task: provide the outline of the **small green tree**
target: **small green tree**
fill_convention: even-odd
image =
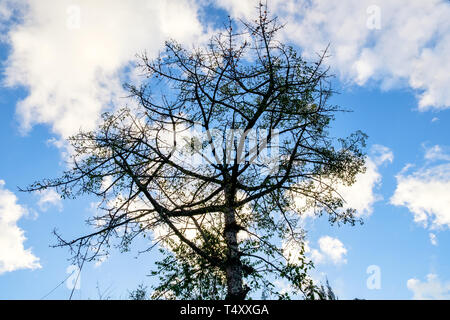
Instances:
[[[280,295],[269,279],[280,278],[288,280],[296,292],[309,297],[318,291],[307,274],[312,265],[305,256],[303,247],[304,231],[298,223],[306,213],[326,214],[331,223],[355,223],[354,210],[342,210],[344,201],[334,190],[335,183],[352,184],[356,175],[364,170],[364,134],[358,132],[345,139],[336,139],[329,135],[328,129],[334,115],[341,108],[328,104],[331,93],[328,70],[322,67],[325,52],[313,63],[306,62],[294,48],[280,42],[277,35],[282,26],[268,15],[266,7],[261,4],[255,21],[230,22],[225,32],[214,35],[206,46],[189,51],[174,41],[166,41],[165,50],[153,61],[142,53],[138,67],[146,78],[141,85],[126,85],[136,106],[103,115],[102,123],[97,130],[80,133],[69,139],[74,151],[72,167],[59,178],[40,181],[30,186],[27,191],[55,188],[63,197],[76,197],[86,193],[100,197],[99,214],[88,221],[98,229],[94,232],[66,242],[60,235],[58,245],[71,248],[75,259],[91,260],[109,248],[112,239],[119,238],[119,248],[127,250],[133,239],[141,234],[152,239],[151,247],[158,245],[164,255],[153,274],[159,277],[160,283],[155,289],[152,298],[245,299],[249,294],[264,287],[273,295]],[[294,254],[285,249],[292,243],[297,243]],[[79,254],[88,247],[87,255]]]

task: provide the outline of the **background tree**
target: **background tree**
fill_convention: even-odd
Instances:
[[[322,282],[318,291],[318,298],[322,300],[338,300],[338,297],[337,297],[329,283],[328,279],[326,277],[326,281],[325,286]]]
[[[296,292],[310,298],[318,291],[307,274],[313,264],[305,257],[303,245],[305,233],[298,223],[305,214],[326,214],[331,223],[355,223],[354,210],[342,210],[344,201],[334,190],[335,183],[352,184],[356,175],[364,170],[364,134],[358,132],[345,139],[334,139],[327,131],[335,113],[342,109],[327,102],[331,94],[328,71],[322,67],[325,51],[314,64],[304,61],[296,50],[278,40],[277,33],[282,27],[275,18],[270,18],[264,5],[259,5],[257,20],[251,21],[229,22],[225,32],[214,35],[206,46],[188,50],[174,41],[168,41],[159,56],[153,60],[142,54],[138,65],[144,77],[141,85],[127,85],[133,106],[111,113],[104,114],[102,123],[97,130],[80,133],[69,139],[73,151],[72,168],[56,179],[48,179],[32,184],[26,191],[54,188],[64,197],[75,197],[85,194],[100,196],[99,214],[88,221],[97,230],[68,242],[58,235],[58,246],[69,246],[75,260],[90,261],[107,252],[114,238],[120,240],[119,247],[126,251],[134,238],[143,235],[152,238],[149,250],[157,245],[164,256],[153,274],[159,277],[160,284],[154,288],[153,298],[244,299],[264,286],[272,294],[284,298],[271,283],[274,278],[285,278]]]
[[[129,292],[129,299],[132,300],[147,300],[147,287],[142,284],[140,284],[137,289],[133,290],[134,291]]]

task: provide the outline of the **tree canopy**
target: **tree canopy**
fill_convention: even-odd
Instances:
[[[273,295],[283,298],[289,297],[277,291],[271,280],[278,278],[287,280],[295,292],[311,297],[320,292],[307,274],[313,265],[305,255],[305,233],[301,221],[308,215],[326,215],[331,223],[354,223],[358,221],[353,209],[344,209],[344,200],[336,191],[335,185],[354,183],[356,175],[364,170],[364,133],[357,132],[344,139],[333,138],[328,131],[335,116],[342,108],[328,104],[332,93],[328,69],[323,67],[326,51],[313,63],[305,61],[298,50],[280,41],[279,32],[283,26],[269,15],[265,6],[260,5],[256,21],[230,21],[223,32],[214,35],[206,45],[188,50],[173,40],[165,42],[165,48],[155,60],[141,53],[137,67],[142,73],[142,83],[126,85],[130,93],[130,106],[103,115],[101,124],[95,131],[83,131],[69,139],[73,152],[71,166],[60,178],[43,180],[28,186],[27,191],[55,188],[63,197],[76,197],[87,194],[100,198],[97,215],[87,221],[96,228],[93,232],[72,240],[65,240],[58,234],[59,246],[69,246],[75,259],[90,261],[107,252],[115,239],[119,239],[119,247],[126,251],[137,236],[149,237],[148,251],[157,246],[163,255],[153,273],[160,279],[152,294],[152,298],[244,299],[264,287]]]

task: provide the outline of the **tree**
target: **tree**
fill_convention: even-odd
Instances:
[[[326,279],[326,281],[325,285],[323,284],[321,284],[319,289],[318,292],[318,298],[322,300],[338,300],[338,298],[335,294],[329,283],[328,279]]]
[[[271,278],[287,279],[296,292],[308,297],[318,292],[307,272],[314,265],[305,257],[303,245],[305,234],[299,222],[305,214],[326,214],[332,224],[358,222],[352,209],[343,209],[344,201],[335,190],[336,183],[352,185],[356,175],[364,170],[364,134],[358,132],[345,139],[336,139],[330,136],[328,129],[335,113],[343,110],[327,102],[332,94],[328,69],[323,67],[326,51],[313,63],[306,62],[294,48],[280,42],[276,36],[283,26],[274,18],[270,18],[266,7],[260,3],[257,20],[236,22],[230,19],[225,32],[213,36],[207,45],[189,50],[174,41],[166,41],[165,48],[156,59],[150,59],[145,53],[140,55],[138,66],[145,78],[140,85],[127,84],[132,105],[115,112],[103,114],[101,125],[95,131],[81,132],[68,140],[73,148],[72,167],[59,178],[42,180],[31,185],[25,190],[32,191],[54,188],[66,199],[88,194],[100,197],[99,214],[86,222],[96,227],[96,231],[66,242],[58,233],[58,246],[69,246],[75,260],[91,261],[107,251],[116,238],[121,250],[127,250],[133,239],[141,235],[150,237],[149,250],[157,245],[164,256],[153,273],[160,278],[160,284],[154,288],[153,298],[244,299],[263,286],[273,294],[283,297],[272,284]]]
[[[137,289],[134,290],[129,293],[129,296],[130,300],[146,300],[147,298],[147,287],[142,284],[140,284]]]

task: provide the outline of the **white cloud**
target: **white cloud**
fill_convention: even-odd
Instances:
[[[439,146],[440,145],[435,145],[435,146],[428,148],[426,148],[425,153],[425,159],[427,160],[436,161],[441,160],[446,161],[450,161],[450,153],[445,152],[443,147]]]
[[[30,249],[25,249],[24,246],[26,239],[24,235],[24,231],[17,226],[17,223],[27,212],[25,208],[17,204],[17,197],[11,192],[5,189],[4,188],[5,182],[0,179],[0,275],[6,272],[10,272],[21,269],[34,269],[41,268],[38,257],[34,256]]]
[[[10,86],[23,86],[30,92],[17,106],[17,111],[25,131],[35,124],[42,123],[49,124],[55,133],[64,137],[74,134],[81,128],[92,129],[98,120],[100,113],[112,105],[119,106],[128,102],[122,99],[126,94],[122,88],[122,83],[126,68],[135,58],[135,54],[147,50],[150,56],[155,55],[167,38],[174,38],[182,42],[191,42],[202,36],[203,28],[197,17],[198,8],[193,0],[171,0],[167,1],[147,0],[126,1],[118,0],[80,0],[76,2],[69,0],[54,1],[50,0],[32,1],[16,0],[13,5],[27,7],[22,9],[23,18],[20,23],[10,23],[7,38],[12,50],[6,63],[5,83]],[[3,11],[6,17],[9,12],[5,4]]]
[[[292,285],[291,283],[284,279],[278,279],[274,281],[273,280],[273,285],[274,285],[276,289],[279,294],[286,294],[290,295],[293,294],[294,290],[295,290]]]
[[[376,165],[380,165],[385,163],[386,162],[392,163],[394,159],[394,154],[388,147],[381,145],[376,144],[372,146],[371,151],[373,161]]]
[[[280,17],[283,22],[287,22],[284,36],[304,49],[304,54],[310,58],[325,49],[330,43],[330,64],[343,80],[360,85],[364,85],[373,79],[386,89],[403,84],[414,89],[419,94],[419,110],[450,108],[450,92],[448,88],[450,76],[450,4],[445,0],[396,0],[350,0],[346,1],[324,0],[275,0],[269,2],[269,9]],[[218,5],[241,17],[254,17],[256,0],[217,0]],[[378,19],[381,22],[378,29],[376,23]]]
[[[397,187],[394,194],[390,200],[391,204],[398,206],[405,206],[413,213],[415,222],[425,227],[436,229],[450,227],[450,200],[449,196],[450,184],[450,153],[447,146],[435,145],[431,147],[423,146],[425,150],[424,159],[427,160],[426,166],[409,173],[414,166],[409,164],[396,176],[397,180]],[[433,245],[437,245],[437,240],[435,234],[430,233],[430,240]]]
[[[137,52],[148,50],[150,55],[155,54],[167,38],[175,38],[186,43],[197,41],[205,34],[197,15],[205,1],[185,0],[138,0],[131,2],[116,0],[80,1],[62,0],[58,1],[46,0],[37,1],[5,0],[0,3],[0,24],[4,35],[11,46],[11,52],[6,63],[5,84],[12,86],[24,86],[30,93],[17,105],[17,112],[25,131],[38,123],[49,124],[54,132],[64,137],[77,132],[79,128],[89,129],[94,127],[100,113],[112,105],[120,105],[126,102],[120,98],[126,95],[121,86],[125,71]],[[450,60],[446,58],[450,53],[450,6],[445,0],[403,0],[395,1],[381,0],[375,1],[381,11],[381,30],[371,30],[366,26],[370,15],[366,9],[373,4],[373,0],[351,0],[340,3],[332,0],[290,0],[286,1],[274,0],[269,3],[271,8],[287,25],[283,36],[302,47],[306,56],[311,57],[331,43],[331,57],[329,62],[344,80],[363,85],[372,79],[379,81],[384,88],[406,83],[420,94],[419,109],[435,108],[440,109],[450,107],[450,92],[447,88],[450,81]],[[216,5],[224,8],[236,16],[254,17],[257,0],[216,0]],[[19,23],[7,20],[19,10],[22,18]],[[9,30],[4,33],[5,25]]]
[[[302,261],[304,257],[304,253],[306,253],[310,252],[310,250],[308,242],[304,242],[291,240],[289,241],[283,241],[282,245],[282,249],[283,255],[287,260],[289,263],[294,264],[299,264],[301,260]]]
[[[414,278],[407,281],[407,286],[409,290],[413,292],[413,299],[418,300],[432,300],[434,299],[439,300],[450,299],[450,282],[445,283],[441,283],[437,275],[433,274],[427,274],[427,280],[424,282]]]
[[[0,31],[2,28],[6,28],[6,24],[11,17],[16,13],[21,10],[22,10],[26,7],[26,3],[25,1],[15,0],[2,0],[0,3]],[[0,36],[0,40],[4,39],[4,38]]]
[[[10,5],[9,1],[3,1],[1,2],[0,3],[0,22],[3,20],[7,20],[11,17],[12,13],[11,8],[11,3]]]
[[[127,103],[121,98],[126,95],[121,86],[124,76],[135,76],[125,71],[137,52],[148,50],[150,55],[155,55],[165,39],[174,38],[186,43],[197,42],[206,34],[197,16],[205,1],[185,0],[158,1],[154,0],[138,0],[131,2],[116,0],[80,1],[62,0],[58,1],[46,0],[37,1],[7,0],[0,3],[0,23],[3,31],[6,25],[9,32],[2,32],[11,46],[11,52],[6,63],[5,84],[12,86],[24,86],[28,91],[28,95],[18,103],[17,112],[25,131],[38,123],[49,124],[54,132],[64,137],[77,132],[79,128],[90,129],[94,127],[101,112],[112,106]],[[420,93],[420,109],[435,108],[439,109],[450,107],[450,92],[447,88],[450,80],[450,60],[446,58],[450,53],[450,5],[442,0],[402,0],[396,1],[378,0],[377,4],[381,10],[381,30],[371,30],[367,28],[368,13],[367,8],[373,4],[372,0],[350,0],[342,3],[331,0],[319,1],[292,0],[286,1],[274,0],[269,3],[271,8],[287,25],[284,36],[304,49],[304,54],[311,57],[331,43],[331,58],[329,62],[343,79],[363,85],[372,79],[379,81],[386,88],[405,82]],[[216,0],[216,5],[226,9],[236,16],[254,17],[257,0]],[[19,10],[21,14],[20,22],[6,21]]]
[[[346,264],[348,262],[345,258],[346,254],[347,254],[347,250],[343,244],[339,239],[328,236],[324,236],[319,239],[318,243],[319,245],[319,249],[313,249],[311,252],[311,257],[313,261],[317,264],[327,263],[330,262],[336,265],[342,264]]]
[[[48,210],[50,206],[54,206],[60,211],[61,211],[63,207],[62,200],[59,194],[53,189],[48,189],[41,191],[37,192],[38,197],[39,195],[38,205],[42,211],[44,211]]]
[[[444,164],[426,168],[422,168],[408,174],[406,169],[396,176],[397,180],[397,187],[394,194],[390,200],[391,204],[398,206],[405,206],[413,213],[415,222],[425,227],[437,228],[444,227],[450,227],[450,199],[449,195],[450,185],[450,164]]]
[[[253,16],[256,11],[257,5],[257,1],[227,0],[216,0],[216,5],[227,10],[234,17],[242,17],[249,18]]]
[[[375,187],[381,183],[381,176],[374,161],[367,157],[366,162],[366,172],[358,175],[356,178],[356,182],[351,186],[341,185],[336,188],[337,192],[342,196],[345,201],[345,208],[352,208],[356,210],[356,215],[360,217],[363,216],[368,216],[372,214],[374,203],[382,198],[374,192]]]
[[[344,201],[342,210],[351,209],[356,209],[355,217],[369,217],[373,212],[373,205],[384,198],[377,193],[377,188],[381,185],[382,177],[379,171],[379,167],[384,164],[393,162],[394,156],[392,151],[387,147],[380,145],[374,145],[371,149],[370,156],[366,157],[366,171],[357,175],[353,184],[349,186],[340,182],[334,182],[329,179],[324,179],[323,184],[315,183],[315,191],[321,193],[328,193],[331,186],[333,195],[342,197]],[[311,199],[301,196],[294,195],[295,210],[300,212],[304,221],[309,218],[316,218],[315,210],[320,209],[320,205],[317,209],[317,203]]]
[[[393,152],[387,147],[379,145],[374,145],[371,150],[371,156],[366,158],[366,171],[360,174],[356,177],[356,181],[352,186],[341,185],[336,188],[337,192],[342,196],[345,201],[345,208],[351,208],[355,209],[358,217],[371,215],[373,211],[373,205],[378,201],[382,199],[382,197],[376,193],[376,188],[380,186],[382,178],[381,174],[379,172],[379,166],[387,162],[392,163],[394,158]]]
[[[432,245],[437,246],[438,244],[436,235],[433,233],[429,233],[429,235],[430,241]]]
[[[347,251],[344,245],[339,239],[328,236],[323,236],[318,241],[318,249],[310,247],[309,242],[289,241],[284,241],[282,247],[284,257],[292,264],[297,264],[301,262],[306,255],[310,259],[316,264],[324,264],[331,263],[336,265],[345,264],[347,263],[346,257]]]

